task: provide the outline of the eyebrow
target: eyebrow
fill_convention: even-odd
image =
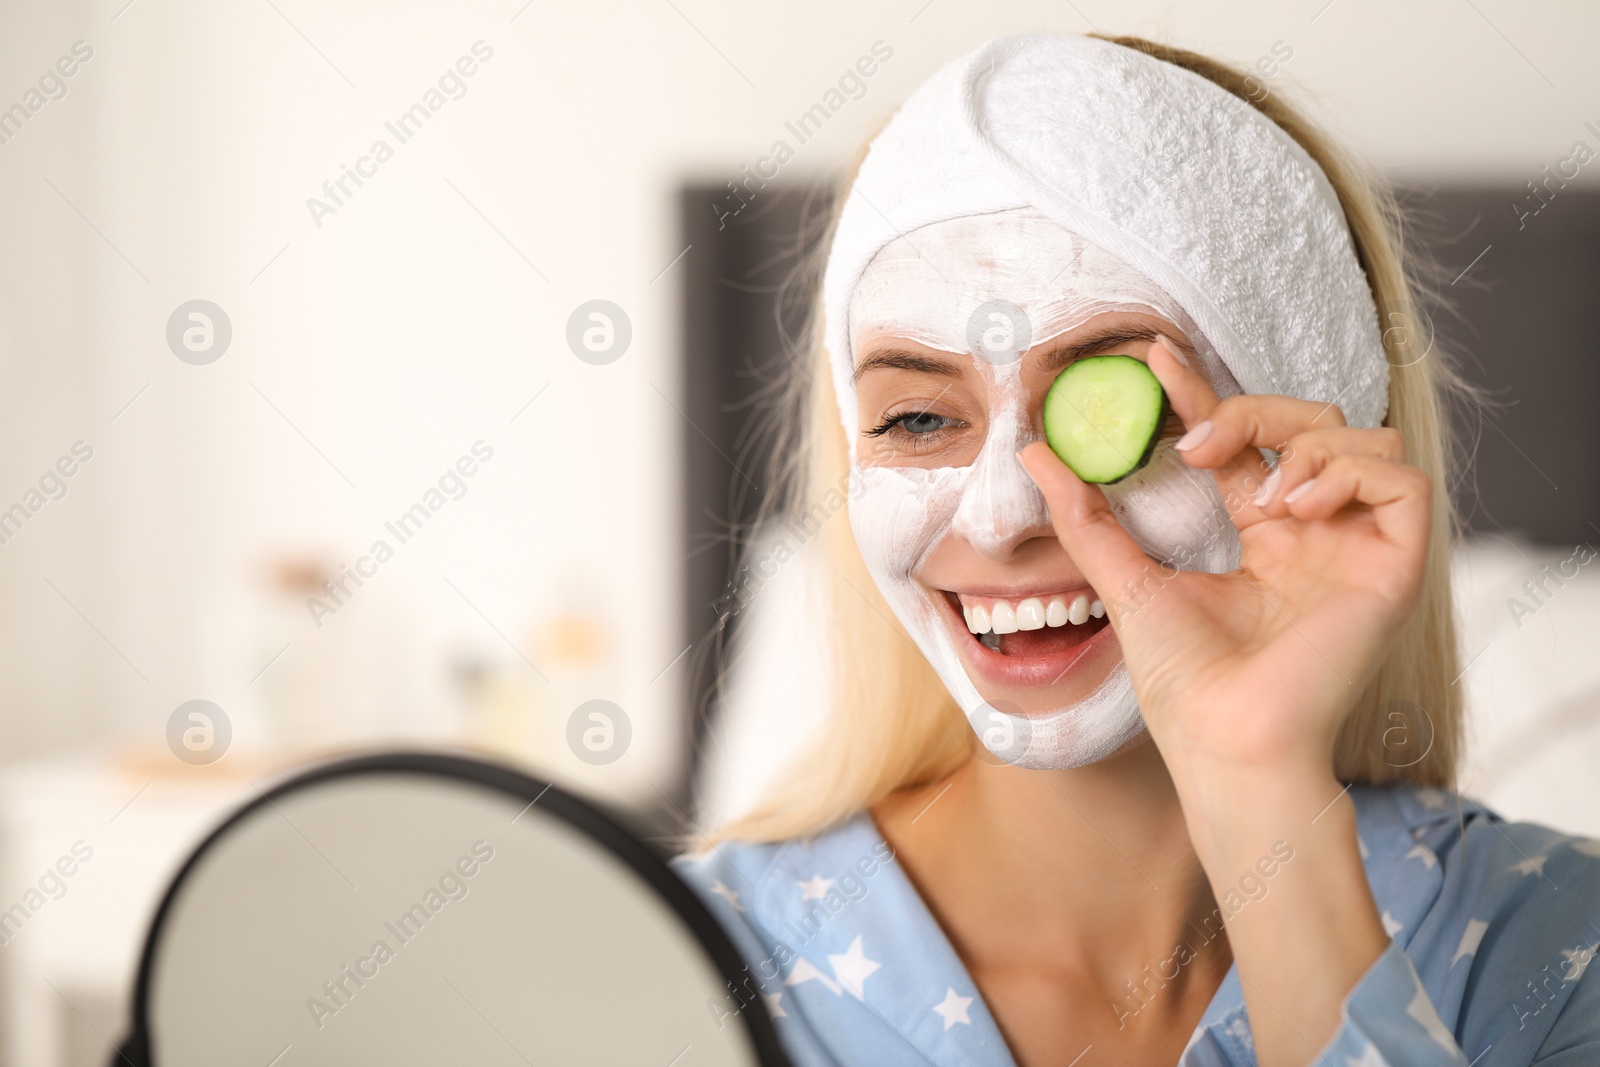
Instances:
[[[877,369],[899,369],[957,378],[963,373],[956,364],[946,359],[897,349],[888,349],[877,352],[858,363],[852,375],[852,382],[858,381],[867,371]]]
[[[1051,348],[1042,356],[1042,370],[1057,371],[1078,359],[1103,352],[1107,349],[1137,341],[1155,342],[1158,332],[1155,327],[1146,325],[1119,325],[1104,327],[1074,341]],[[899,349],[885,349],[863,359],[853,371],[852,381],[858,381],[867,371],[882,368],[899,369],[957,378],[963,373],[961,367],[947,359]],[[1189,355],[1198,356],[1193,346],[1173,337],[1173,342]]]
[[[1159,331],[1155,327],[1146,325],[1122,325],[1103,328],[1075,341],[1050,349],[1042,358],[1042,369],[1046,371],[1057,371],[1078,359],[1091,355],[1102,353],[1107,349],[1138,341],[1155,342]],[[1198,355],[1192,346],[1168,335],[1186,354],[1193,356]]]

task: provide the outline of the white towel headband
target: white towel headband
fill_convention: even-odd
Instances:
[[[1030,206],[1133,265],[1163,288],[1187,311],[1246,393],[1273,393],[1340,404],[1351,427],[1377,427],[1387,411],[1388,368],[1375,305],[1334,189],[1317,163],[1272,120],[1207,78],[1133,49],[1083,35],[1030,33],[1000,37],[942,68],[914,92],[872,144],[841,213],[824,276],[824,324],[841,415],[854,456],[856,425],[849,309],[852,292],[869,262],[887,243],[921,226],[960,217]]]

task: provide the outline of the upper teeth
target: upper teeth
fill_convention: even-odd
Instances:
[[[998,634],[1084,623],[1090,618],[1104,618],[1105,611],[1102,601],[1081,594],[1071,599],[1061,596],[1051,597],[1048,602],[1033,596],[1016,602],[1001,599],[987,599],[981,601],[961,595],[963,613],[970,632],[977,634],[993,633]]]

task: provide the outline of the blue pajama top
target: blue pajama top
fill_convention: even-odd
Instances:
[[[1316,1062],[1337,1067],[1595,1067],[1600,1064],[1600,978],[1583,978],[1600,945],[1600,843],[1529,823],[1511,823],[1464,795],[1405,785],[1351,788],[1367,878],[1392,942],[1346,997],[1339,1028]],[[724,842],[711,851],[677,857],[671,864],[720,920],[748,965],[746,980],[714,1013],[731,1016],[760,994],[795,1067],[1015,1064],[1004,1039],[966,969],[866,811],[813,839],[767,844]],[[1255,1067],[1252,1036],[1236,964],[1228,972],[1179,1060],[1179,1067]]]

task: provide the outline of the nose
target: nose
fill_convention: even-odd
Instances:
[[[1005,411],[995,417],[952,521],[952,531],[969,542],[981,555],[996,562],[1009,562],[1022,542],[1053,533],[1044,498],[1017,458],[1016,452],[1037,437],[1015,412]]]

